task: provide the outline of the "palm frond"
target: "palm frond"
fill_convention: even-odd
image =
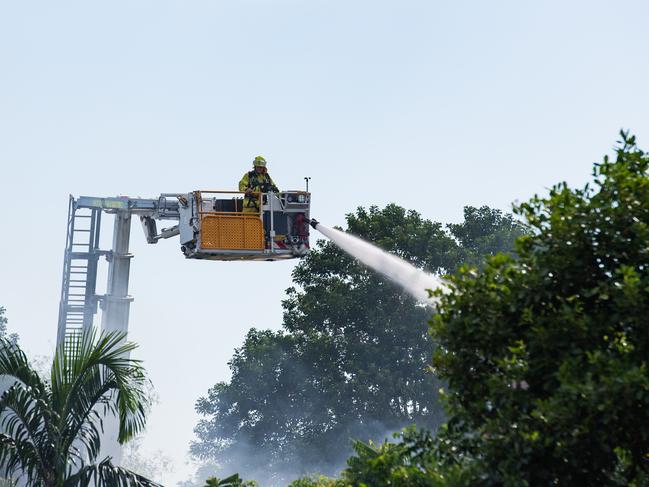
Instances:
[[[66,409],[65,404],[70,397],[74,397],[76,388],[83,382],[86,374],[102,367],[115,372],[118,377],[134,367],[140,368],[140,362],[129,358],[130,352],[137,347],[134,343],[124,342],[126,334],[122,332],[116,332],[103,334],[98,337],[94,329],[84,332],[77,346],[67,354],[62,344],[57,350],[54,359],[51,377],[53,400],[55,407],[60,410]]]
[[[74,455],[79,452],[72,450],[75,440],[80,439],[89,459],[94,460],[98,455],[103,428],[102,417],[108,414],[117,416],[119,420],[119,431],[118,440],[123,444],[144,429],[148,399],[146,393],[146,377],[139,361],[130,358],[129,354],[137,346],[124,341],[125,333],[109,333],[98,336],[92,331],[84,333],[77,349],[67,355],[61,347],[55,357],[52,374],[52,392],[56,406],[60,413],[60,422],[63,433],[63,447]]]
[[[43,418],[43,406],[19,382],[4,392],[0,398],[0,430],[3,432],[1,436],[0,463],[6,469],[5,474],[21,471],[31,480],[41,477],[49,466],[52,450]]]
[[[97,487],[162,487],[161,485],[126,469],[112,465],[110,459],[105,459],[100,463],[83,467],[75,474],[71,476],[64,482],[63,487],[74,487],[90,485],[94,485]]]
[[[31,366],[26,356],[17,343],[0,337],[0,377],[4,377],[15,382],[19,382],[34,390],[34,395],[42,399],[48,396],[49,390],[48,386],[44,383],[37,373]]]
[[[95,459],[100,452],[101,435],[103,431],[103,417],[108,413],[114,414],[116,408],[111,396],[114,388],[114,383],[102,380],[99,374],[89,374],[85,386],[77,390],[77,396],[68,411],[62,432],[61,444],[63,449],[70,452],[74,457],[84,457],[91,461]],[[79,445],[84,448],[85,452],[79,452]]]
[[[13,439],[4,433],[0,433],[0,471],[4,477],[13,475],[19,468],[22,463],[16,443]]]

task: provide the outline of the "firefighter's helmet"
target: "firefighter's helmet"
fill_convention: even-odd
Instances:
[[[256,167],[266,167],[267,163],[264,157],[260,156],[257,156],[253,161],[253,166]]]

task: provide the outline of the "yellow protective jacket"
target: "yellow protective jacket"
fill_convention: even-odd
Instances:
[[[257,173],[254,169],[244,174],[239,183],[239,191],[244,192],[248,189],[251,189],[256,192],[267,192],[271,191],[278,192],[279,190],[270,176],[267,172],[261,173]],[[258,197],[252,196],[246,196],[244,199],[244,203],[243,212],[255,212],[259,211]]]

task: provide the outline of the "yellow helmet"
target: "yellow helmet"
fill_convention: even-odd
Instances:
[[[267,163],[264,157],[260,156],[257,156],[253,161],[253,166],[256,167],[266,167]]]

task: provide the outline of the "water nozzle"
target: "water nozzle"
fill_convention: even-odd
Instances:
[[[312,218],[311,218],[309,222],[311,226],[315,229],[319,223],[316,219]]]

